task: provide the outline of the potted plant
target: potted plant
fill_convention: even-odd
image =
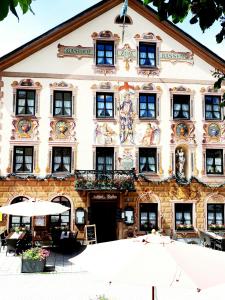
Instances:
[[[177,224],[176,229],[179,231],[193,231],[194,229],[193,225],[191,224]]]
[[[39,248],[35,247],[37,248],[31,248],[27,250],[22,253],[22,266],[21,271],[22,273],[26,273],[43,272],[45,267],[46,259],[49,255],[49,251]]]
[[[223,224],[210,224],[209,226],[209,230],[212,231],[221,230],[225,230],[225,225]]]

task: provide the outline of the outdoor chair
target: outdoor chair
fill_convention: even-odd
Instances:
[[[4,249],[6,245],[6,239],[4,234],[3,232],[0,236],[0,253],[2,248]]]
[[[7,239],[6,242],[6,255],[7,257],[7,253],[14,252],[14,256],[15,255],[18,253],[19,249],[19,240],[17,239]]]

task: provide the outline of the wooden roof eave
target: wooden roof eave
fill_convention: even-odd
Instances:
[[[74,17],[50,30],[42,35],[13,51],[7,55],[0,58],[0,72],[19,62],[29,56],[47,46],[56,41],[80,27],[91,21],[97,17],[123,2],[123,0],[103,0],[95,5]],[[146,6],[144,6],[141,0],[129,0],[129,7],[130,7],[176,40],[189,49],[195,54],[212,66],[216,69],[219,69],[225,72],[225,61],[221,58],[195,40],[190,36],[168,21],[159,21],[157,14],[150,8]]]

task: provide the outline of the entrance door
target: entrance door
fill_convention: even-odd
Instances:
[[[98,242],[105,242],[115,240],[117,239],[116,232],[116,217],[117,203],[115,202],[93,201],[92,200],[91,207],[91,224],[96,224],[97,243]]]

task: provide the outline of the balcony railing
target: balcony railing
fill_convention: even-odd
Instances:
[[[108,190],[131,191],[135,191],[134,180],[135,176],[133,171],[121,170],[108,171],[86,170],[75,170],[75,190],[81,191],[86,190]]]

